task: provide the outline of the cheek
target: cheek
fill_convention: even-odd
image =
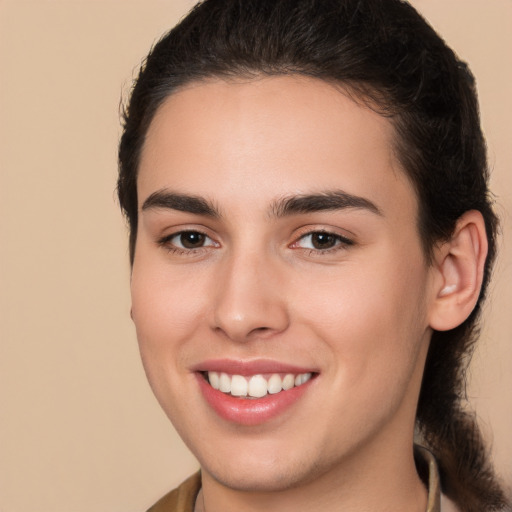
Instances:
[[[371,387],[377,382],[403,381],[412,372],[420,346],[428,326],[427,317],[423,298],[426,282],[427,273],[421,262],[421,257],[417,260],[402,261],[397,257],[385,259],[382,255],[371,264],[348,267],[336,275],[317,280],[314,287],[309,286],[309,293],[301,306],[302,313],[310,318],[317,337],[324,340],[335,362],[337,378],[344,380],[344,385],[356,390],[365,382]]]
[[[195,331],[200,327],[199,318],[204,317],[207,306],[207,299],[205,293],[205,276],[197,275],[192,275],[184,269],[176,269],[141,255],[134,263],[131,283],[132,315],[136,328],[141,352],[146,365],[150,357],[159,359],[163,367],[164,361],[174,361],[175,366],[180,346],[193,336]]]
[[[187,272],[177,272],[157,259],[138,254],[133,267],[131,284],[132,310],[142,362],[150,385],[158,401],[173,423],[179,423],[181,418],[187,418],[183,397],[184,390],[189,388],[183,384],[192,377],[186,367],[188,341],[199,337],[196,331],[201,328],[199,318],[204,317],[205,305],[204,290]],[[190,403],[190,395],[185,402]]]

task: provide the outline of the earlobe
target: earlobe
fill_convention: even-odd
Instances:
[[[452,329],[463,323],[473,310],[478,299],[482,285],[484,268],[488,246],[484,220],[480,212],[472,210],[462,215],[458,220],[452,237],[435,251],[435,270],[436,274],[433,303],[430,312],[430,327],[436,330],[443,331]]]

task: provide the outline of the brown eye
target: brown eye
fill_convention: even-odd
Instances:
[[[325,231],[313,231],[302,236],[298,241],[293,244],[293,247],[298,248],[306,249],[319,252],[326,252],[332,249],[341,249],[345,247],[353,245],[353,241],[338,234]]]
[[[338,237],[332,234],[328,233],[319,232],[317,233],[311,233],[311,244],[314,248],[319,250],[324,249],[328,249],[334,247],[338,241]]]
[[[179,234],[179,244],[184,248],[189,249],[193,249],[203,247],[207,236],[199,232],[190,231],[188,232],[183,232]]]
[[[197,231],[189,230],[191,231],[181,231],[165,237],[159,241],[159,244],[171,251],[193,251],[196,249],[200,249],[210,247],[218,247],[217,243],[204,233]]]

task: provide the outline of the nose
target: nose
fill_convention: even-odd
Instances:
[[[223,262],[223,267],[217,279],[214,309],[213,329],[236,342],[244,342],[257,338],[268,338],[287,329],[289,322],[289,317],[286,298],[283,284],[283,274],[279,269],[279,264],[270,257],[254,254],[241,254]]]

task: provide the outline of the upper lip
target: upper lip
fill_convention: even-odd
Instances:
[[[203,361],[192,367],[192,371],[199,372],[206,372],[210,371],[221,372],[233,375],[239,375],[246,376],[259,374],[280,373],[295,374],[310,373],[317,373],[316,370],[310,367],[299,366],[277,361],[265,359],[248,360],[230,359],[213,359]]]

